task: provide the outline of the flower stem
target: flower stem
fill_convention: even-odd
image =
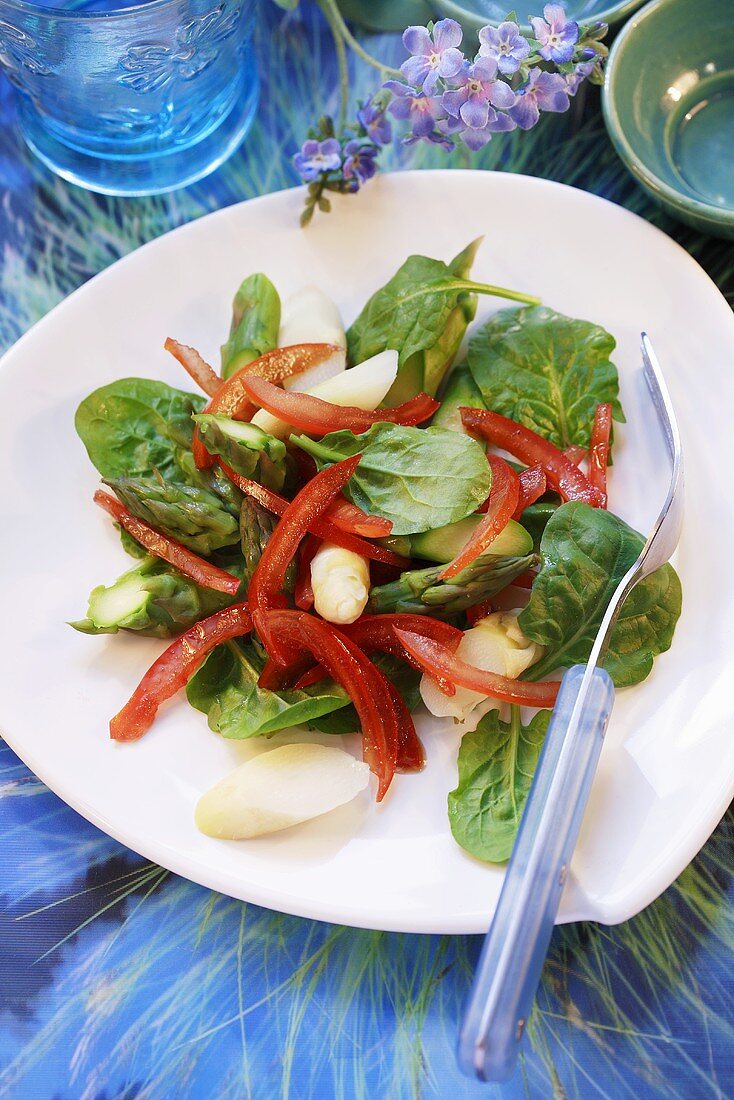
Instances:
[[[333,0],[316,0],[326,20],[334,41],[337,57],[339,76],[339,87],[340,103],[338,132],[342,132],[346,123],[349,100],[349,78],[347,58],[342,32],[335,17],[337,13],[334,5]]]
[[[399,70],[385,64],[367,52],[350,31],[339,10],[335,0],[317,0],[332,28],[336,27],[341,38],[358,57],[380,73],[394,78],[401,79],[403,74]],[[330,14],[331,18],[327,14],[327,8]]]

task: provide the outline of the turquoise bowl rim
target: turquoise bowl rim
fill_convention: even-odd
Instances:
[[[626,43],[636,34],[638,29],[649,17],[668,4],[671,0],[650,0],[619,33],[612,47],[606,63],[602,100],[602,110],[607,131],[619,155],[629,169],[649,192],[673,209],[710,224],[723,226],[730,230],[734,229],[734,207],[717,205],[693,197],[662,179],[644,164],[628,139],[623,125],[618,114],[614,97],[614,80]]]
[[[474,29],[478,29],[482,26],[489,24],[497,26],[499,21],[486,19],[474,12],[469,11],[456,0],[434,0],[433,6],[440,9],[443,16],[453,18],[459,22]],[[621,0],[621,2],[610,4],[600,12],[594,15],[593,22],[606,22],[611,25],[615,25],[632,14],[636,9],[640,7],[644,0]],[[523,30],[530,30],[529,24],[523,24]],[[543,5],[538,3],[539,10]],[[509,2],[508,9],[513,6]]]

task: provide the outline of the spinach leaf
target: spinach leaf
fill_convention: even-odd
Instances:
[[[239,369],[277,347],[281,316],[281,302],[277,291],[270,280],[263,274],[259,273],[250,276],[242,282],[233,301],[232,318],[229,338],[221,348],[221,368],[223,378],[227,379]]]
[[[196,553],[207,556],[217,549],[239,543],[240,538],[238,521],[216,495],[204,489],[164,480],[160,477],[127,478],[105,479],[105,483],[112,488],[120,500],[131,513],[165,534],[175,539]]]
[[[586,661],[604,613],[617,584],[639,554],[645,540],[614,514],[572,501],[559,507],[547,524],[540,543],[541,570],[533,585],[530,600],[517,621],[528,638],[548,647],[544,657],[525,674],[526,679],[540,680],[555,669]],[[655,656],[669,648],[681,609],[682,596],[679,577],[668,563],[637,585],[625,602],[612,633],[604,664],[618,687],[637,684],[649,674]]]
[[[181,477],[177,454],[180,449],[190,449],[193,431],[192,414],[199,412],[205,403],[205,398],[180,391],[160,382],[139,378],[126,378],[97,389],[80,404],[75,417],[75,427],[93,464],[102,476],[109,478],[150,476],[157,470],[164,478],[176,480]]]
[[[359,363],[386,349],[396,349],[399,353],[398,376],[386,399],[391,405],[406,400],[421,390],[434,394],[457,352],[467,326],[476,312],[476,294],[496,295],[518,301],[537,301],[518,293],[469,280],[468,275],[479,241],[471,244],[448,265],[442,261],[419,255],[410,256],[387,283],[371,297],[347,333],[349,359],[352,364]]]
[[[98,586],[91,593],[86,618],[69,624],[79,631],[89,634],[115,634],[121,629],[163,638],[178,634],[203,618],[225,607],[232,599],[228,596],[199,586],[162,560],[145,554],[140,563],[126,572],[110,586]]]
[[[310,722],[321,716],[347,706],[350,699],[341,688],[330,684],[325,691],[323,685],[315,685],[307,691],[285,691],[278,693],[260,688],[257,683],[263,664],[251,644],[228,642],[215,648],[187,685],[187,698],[194,708],[208,715],[209,728],[227,738],[240,739],[271,734],[294,725]]]
[[[433,417],[432,426],[460,432],[464,432],[460,411],[461,406],[484,409],[485,405],[481,393],[476,384],[467,363],[462,363],[456,366],[449,376],[441,397],[441,405]]]
[[[524,510],[521,517],[522,526],[526,529],[533,539],[535,552],[539,551],[542,535],[550,519],[561,504],[561,498],[555,493],[544,494],[541,499]]]
[[[493,316],[470,340],[468,358],[470,370],[487,407],[534,430],[562,449],[576,443],[587,448],[596,405],[607,401],[612,402],[615,420],[625,420],[618,398],[618,377],[616,368],[609,359],[616,345],[613,337],[598,325],[565,316],[543,306],[516,310],[503,310]]]
[[[448,812],[451,831],[458,844],[476,858],[490,862],[504,862],[509,858],[530,788],[551,714],[549,710],[539,711],[527,726],[522,725],[519,708],[512,706],[510,723],[500,721],[499,710],[492,710],[482,718],[475,731],[463,736],[458,756],[459,784],[448,796]]]
[[[359,453],[364,456],[345,489],[345,494],[362,509],[393,521],[392,535],[410,534],[445,526],[472,513],[487,497],[491,482],[491,473],[482,447],[468,436],[438,428],[421,429],[379,422],[359,436],[347,431],[330,433],[317,443],[303,435],[290,439],[315,457],[320,467]]]
[[[416,709],[420,701],[420,692],[419,688],[421,675],[405,663],[387,654],[371,654],[370,659],[394,684],[400,692],[408,708],[412,712]],[[307,722],[309,728],[327,734],[346,734],[360,731],[360,722],[353,704],[350,704],[342,709]],[[326,684],[321,684],[323,690]]]

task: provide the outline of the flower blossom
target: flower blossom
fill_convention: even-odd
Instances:
[[[517,23],[510,21],[504,21],[496,28],[490,25],[486,26],[479,31],[479,38],[480,44],[479,55],[493,58],[497,63],[500,72],[506,75],[512,75],[519,69],[520,63],[530,54],[530,45],[526,38],[521,35]]]
[[[412,26],[407,28],[403,35],[403,43],[411,55],[401,66],[401,72],[410,85],[421,88],[428,96],[433,95],[440,79],[451,79],[459,71],[464,61],[464,56],[458,48],[462,39],[462,31],[460,25],[452,19],[442,19],[434,25],[432,35],[424,26]]]
[[[547,4],[544,8],[544,18],[536,17],[530,20],[536,38],[540,44],[539,54],[543,59],[561,64],[569,62],[573,58],[574,49],[579,37],[579,27],[577,22],[567,19],[563,6],[556,4]]]

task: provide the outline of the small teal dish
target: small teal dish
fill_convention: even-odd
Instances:
[[[399,32],[411,25],[427,23],[433,16],[435,5],[421,0],[338,0],[338,5],[346,18],[371,30],[380,31]]]
[[[476,31],[489,23],[497,25],[504,20],[508,11],[514,7],[520,8],[519,15],[541,15],[546,0],[538,0],[537,4],[523,5],[518,5],[500,0],[432,0],[432,7],[446,17],[450,17],[458,21],[466,31]],[[564,6],[567,17],[581,23],[605,22],[612,26],[620,23],[641,6],[644,0],[622,0],[616,3],[611,3],[607,0],[566,0]],[[522,29],[530,30],[529,24]]]
[[[607,63],[603,99],[604,117],[609,134],[620,157],[646,190],[674,216],[708,234],[734,239],[734,0],[653,0],[629,22],[616,39]]]

